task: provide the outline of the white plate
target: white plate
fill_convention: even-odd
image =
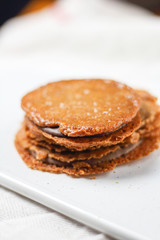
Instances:
[[[20,122],[23,118],[23,114],[20,108],[20,97],[31,88],[41,84],[40,82],[15,81],[3,82],[3,90],[1,94],[1,119],[0,130],[1,152],[0,175],[0,183],[8,188],[58,211],[91,227],[119,239],[134,239],[138,240],[147,239],[152,239],[156,240],[160,239],[160,193],[159,189],[160,177],[160,150],[156,151],[147,157],[129,164],[115,168],[115,171],[100,175],[94,180],[87,178],[73,178],[63,174],[57,175],[29,169],[20,158],[16,151],[13,143],[15,133],[19,127]]]

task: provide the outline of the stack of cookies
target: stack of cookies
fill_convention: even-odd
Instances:
[[[112,80],[90,79],[84,79],[82,80],[76,80],[53,82],[39,88],[25,95],[22,100],[22,107],[26,114],[21,128],[16,136],[15,143],[17,149],[22,158],[30,168],[55,173],[65,173],[74,176],[89,175],[106,172],[112,170],[118,165],[132,161],[147,155],[154,150],[158,148],[158,143],[160,139],[160,108],[156,103],[156,98],[152,96],[147,92],[142,90],[134,90],[126,85]]]

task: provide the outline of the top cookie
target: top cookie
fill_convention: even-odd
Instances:
[[[76,80],[53,82],[39,88],[29,93],[22,98],[22,107],[30,119],[37,125],[41,127],[58,127],[61,133],[70,137],[89,136],[116,131],[119,128],[123,125],[131,121],[136,115],[140,106],[140,99],[136,92],[131,88],[121,83],[116,82],[112,80],[90,79]]]

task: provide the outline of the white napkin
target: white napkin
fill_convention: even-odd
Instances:
[[[41,205],[9,191],[5,189],[1,188],[0,191],[0,240],[17,240],[21,239],[26,240],[36,239],[41,240],[49,240],[53,239],[58,240],[94,240],[105,240],[109,239],[102,234],[95,231],[74,221],[51,210]]]
[[[0,83],[3,87],[3,81],[13,82],[14,78],[18,79],[20,85],[24,85],[24,93],[37,86],[33,81],[38,79],[39,86],[53,79],[87,77],[106,77],[116,79],[128,83],[132,86],[144,87],[152,92],[152,84],[157,85],[157,97],[160,91],[160,19],[147,11],[119,1],[109,0],[65,0],[63,1],[58,1],[57,4],[39,12],[20,17],[17,17],[7,22],[0,30]],[[0,188],[0,239],[4,240],[31,239],[47,239],[76,240],[81,239],[85,240],[94,239],[96,240],[109,239],[102,234],[95,231],[34,202],[20,196],[5,189]]]

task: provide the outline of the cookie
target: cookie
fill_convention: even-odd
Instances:
[[[159,110],[159,106],[156,103],[156,98],[152,96],[148,93],[146,91],[138,90],[137,91],[137,92],[141,98],[140,113],[141,120],[138,115],[136,118],[127,125],[123,127],[117,131],[107,136],[100,137],[84,138],[86,139],[78,138],[65,138],[61,137],[61,138],[53,136],[53,135],[45,132],[40,128],[37,126],[31,121],[27,118],[25,121],[25,123],[31,131],[30,133],[32,137],[37,139],[38,140],[59,145],[69,149],[82,151],[86,149],[94,149],[100,147],[105,147],[107,146],[116,144],[123,141],[125,138],[129,136],[134,132],[141,126],[141,130],[138,132],[141,133],[146,131],[147,125],[153,126],[154,128],[155,124],[150,124],[150,122],[152,123],[155,117],[155,114],[157,114]]]
[[[148,124],[154,120],[155,116],[159,111],[160,113],[160,106],[158,106],[156,102],[157,100],[157,98],[156,98],[146,91],[142,90],[136,90],[136,92],[137,92],[141,99],[140,113],[141,119],[141,127],[147,124]]]
[[[74,176],[83,176],[106,172],[112,170],[117,166],[140,158],[147,155],[151,152],[158,148],[158,143],[160,140],[160,107],[156,102],[157,99],[144,90],[135,90],[123,84],[110,80],[90,80],[80,80],[62,81],[48,84],[29,93],[22,98],[22,107],[26,114],[24,121],[21,128],[18,132],[15,139],[15,145],[19,153],[24,161],[30,168],[55,173],[64,173]]]
[[[28,134],[33,138],[37,139],[37,141],[44,141],[48,143],[52,143],[57,145],[62,146],[71,150],[82,151],[88,149],[96,149],[96,148],[109,146],[117,144],[121,142],[127,137],[129,136],[139,128],[141,123],[140,115],[138,113],[135,118],[130,122],[123,127],[116,131],[112,133],[105,136],[95,136],[82,138],[78,137],[74,138],[72,137],[68,138],[58,137],[52,136],[52,135],[45,132],[38,127],[34,124],[29,119],[25,119],[25,123],[29,130]]]
[[[58,166],[55,164],[46,163],[42,161],[38,161],[30,152],[22,147],[20,142],[17,139],[15,142],[16,147],[19,153],[24,161],[30,168],[53,173],[65,173],[69,175],[76,176],[82,176],[95,174],[102,173],[113,170],[116,166],[130,162],[140,158],[146,156],[153,151],[158,148],[158,139],[156,138],[146,138],[135,148],[130,152],[120,157],[113,159],[109,161],[100,161],[100,160],[94,164],[89,163],[85,161],[77,161],[73,163],[71,164],[73,165],[62,166]]]
[[[29,141],[31,140],[26,136],[24,127],[22,127],[18,132],[16,138],[18,142],[20,142],[22,147],[30,152],[34,153],[35,156],[36,154],[36,159],[39,160],[40,160],[46,157],[53,158],[57,160],[59,160],[63,162],[71,162],[75,160],[84,160],[94,158],[100,158],[107,154],[116,150],[120,148],[120,145],[114,145],[109,147],[96,149],[91,151],[90,150],[82,151],[69,151],[69,149],[65,151],[61,152],[58,152],[53,148],[49,150],[49,149],[45,147],[40,145],[36,145]]]
[[[92,80],[86,79],[88,80],[77,80],[54,82],[41,87],[29,93],[23,97],[21,105],[30,120],[35,124],[42,127],[50,127],[55,129],[58,134],[66,135],[71,137],[88,136],[111,132],[116,131],[121,126],[131,121],[136,115],[139,109],[140,103],[140,99],[137,93],[131,88],[123,84],[110,80]]]

